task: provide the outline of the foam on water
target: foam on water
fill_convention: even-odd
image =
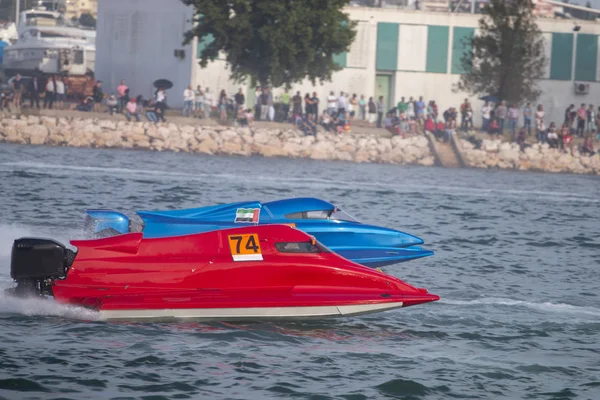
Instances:
[[[463,300],[441,299],[439,303],[458,306],[486,305],[509,306],[520,306],[547,312],[567,313],[571,314],[576,313],[600,317],[600,308],[579,306],[563,303],[541,302],[538,303],[512,299],[489,297],[491,298],[486,298],[471,300]]]
[[[4,290],[9,287],[6,283],[0,285],[0,315],[13,314],[28,316],[56,316],[69,319],[84,320],[99,320],[99,313],[85,308],[58,304],[53,299],[39,298],[17,298],[5,294]]]

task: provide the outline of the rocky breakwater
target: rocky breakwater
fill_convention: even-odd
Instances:
[[[187,125],[143,123],[98,119],[37,116],[30,116],[19,118],[13,117],[0,119],[0,142],[40,145],[105,148],[131,148],[166,151],[246,156],[257,155],[268,157],[308,158],[318,160],[338,160],[356,162],[375,162],[379,163],[433,165],[435,161],[426,138],[420,136],[403,139],[399,137],[387,138],[374,135],[359,135],[347,134],[337,135],[319,132],[316,136],[307,136],[295,129],[236,128],[210,125]]]
[[[515,143],[502,142],[498,140],[483,140],[479,149],[469,141],[462,139],[455,139],[456,147],[468,167],[483,168],[495,168],[554,172],[588,174],[600,174],[600,158],[598,154],[592,156],[581,154],[574,149],[573,154],[556,149],[552,149],[546,144],[533,144],[521,151],[519,145]]]

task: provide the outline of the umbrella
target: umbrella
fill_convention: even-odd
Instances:
[[[480,100],[481,100],[494,103],[499,103],[499,100],[497,96],[491,95],[487,95],[480,98]]]
[[[154,82],[153,84],[155,88],[161,88],[167,90],[173,87],[173,83],[169,80],[165,79],[159,79],[155,81]]]

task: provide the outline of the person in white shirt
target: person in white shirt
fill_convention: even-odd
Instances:
[[[63,80],[59,75],[56,80],[55,86],[56,92],[56,105],[58,109],[64,109],[64,104],[66,92],[65,88],[65,84]]]
[[[155,112],[157,117],[159,121],[166,122],[165,118],[164,117],[164,113],[166,109],[166,94],[163,88],[160,88],[157,90],[156,97]]]
[[[341,114],[345,112],[347,108],[347,100],[344,94],[344,92],[340,92],[340,95],[338,99],[338,113]]]
[[[482,131],[487,132],[488,130],[491,116],[491,112],[492,108],[486,100],[481,110],[482,120]]]
[[[335,96],[333,91],[330,91],[330,95],[327,98],[327,109],[330,115],[332,116],[336,114],[338,106],[338,101],[336,96]]]
[[[412,97],[410,97],[408,102],[407,105],[407,115],[409,119],[414,118],[415,118],[415,110],[414,101]]]
[[[184,100],[184,106],[182,112],[182,116],[189,117],[191,114],[193,110],[193,105],[195,97],[195,94],[193,90],[191,85],[190,85],[184,90],[183,94]]]
[[[213,102],[213,97],[208,87],[207,87],[205,91],[204,92],[204,117],[209,119],[212,112]]]
[[[56,97],[55,83],[55,79],[54,76],[50,76],[52,77],[49,77],[46,83],[44,103],[43,107],[45,110],[48,106],[48,108],[51,109]]]

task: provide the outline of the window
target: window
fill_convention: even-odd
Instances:
[[[360,222],[345,212],[341,210],[336,208],[330,216],[329,219],[334,220],[344,221],[351,222]]]
[[[315,244],[315,245],[309,242],[282,242],[278,243],[275,243],[275,246],[278,251],[284,253],[322,253],[321,249]]]
[[[339,209],[336,208],[332,210],[315,210],[293,213],[284,216],[289,219],[320,220],[332,220],[352,222],[359,222],[348,214]]]

